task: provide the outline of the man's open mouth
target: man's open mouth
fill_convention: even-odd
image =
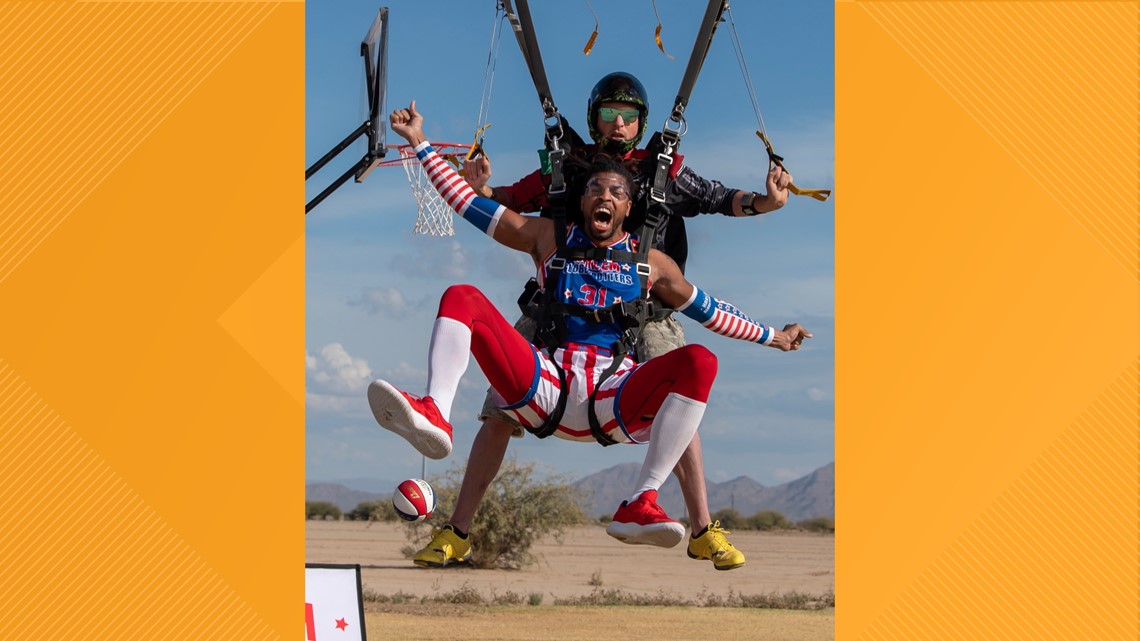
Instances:
[[[593,210],[592,219],[592,224],[595,229],[602,230],[606,230],[611,227],[613,219],[613,212],[608,206],[602,205]]]

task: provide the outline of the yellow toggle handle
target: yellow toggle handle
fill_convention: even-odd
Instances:
[[[470,160],[480,154],[488,157],[483,147],[483,135],[486,129],[490,127],[492,123],[488,123],[476,130],[473,142],[465,157],[465,161]]]
[[[793,194],[803,196],[807,196],[822,202],[827,200],[831,194],[831,190],[825,189],[800,189],[793,184],[789,184],[788,189]],[[757,129],[756,134],[761,139],[764,144],[771,163],[772,163],[788,172],[783,163],[783,158],[775,154],[770,141],[763,131]]]
[[[790,192],[796,195],[807,196],[815,199],[824,203],[829,197],[832,191],[821,189],[813,189],[805,190],[797,188],[794,184],[789,184],[788,188]]]

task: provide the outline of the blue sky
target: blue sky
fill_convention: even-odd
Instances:
[[[346,481],[359,488],[420,475],[421,458],[405,441],[375,425],[364,396],[368,381],[381,377],[418,394],[426,381],[426,352],[439,296],[450,283],[465,282],[478,286],[512,322],[518,315],[514,300],[533,269],[527,257],[495,244],[460,219],[455,238],[414,236],[416,209],[403,170],[378,168],[362,183],[347,182],[307,216],[306,473],[307,481]],[[701,428],[707,475],[716,482],[747,475],[768,486],[790,481],[834,460],[834,199],[826,203],[794,196],[781,211],[757,218],[731,219],[715,214],[688,220],[690,255],[686,274],[691,281],[769,325],[800,321],[816,334],[802,352],[786,353],[724,338],[682,318],[688,341],[707,346],[720,357],[720,372]],[[768,134],[801,188],[834,186],[833,3],[813,0],[805,2],[738,2],[731,8]],[[651,2],[591,3],[600,20],[599,35],[590,56],[581,54],[595,21],[585,2],[536,1],[531,8],[555,104],[585,138],[586,97],[598,78],[617,69],[636,74],[650,94],[649,130],[659,129],[668,114],[685,69],[706,3],[677,0],[657,1],[667,59],[653,41],[657,22]],[[495,18],[495,0],[391,1],[390,7],[388,111],[415,98],[432,141],[470,142],[476,128]],[[751,102],[732,45],[729,24],[718,30],[687,109],[688,130],[679,149],[696,173],[735,188],[763,190],[766,160]],[[307,4],[306,165],[311,164],[359,125],[366,115],[360,42],[381,4],[354,0]],[[492,184],[510,183],[536,168],[544,123],[533,84],[513,35],[504,27],[495,70],[485,144],[493,164]],[[644,449],[634,446],[602,447],[527,436],[511,442],[510,453],[576,478],[619,463],[642,460]],[[426,462],[429,477],[467,456],[487,383],[473,359],[454,405],[455,451],[449,460]],[[310,198],[361,157],[364,143],[359,142],[307,182]],[[389,144],[403,142],[389,131]]]

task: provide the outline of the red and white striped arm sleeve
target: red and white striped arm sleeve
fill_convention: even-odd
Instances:
[[[492,238],[498,222],[506,208],[493,200],[478,195],[454,169],[449,163],[435,152],[428,141],[424,141],[414,148],[418,157],[434,187],[448,205],[464,218]]]
[[[775,329],[753,320],[733,305],[715,298],[694,286],[693,293],[685,304],[677,308],[678,311],[699,322],[705,327],[716,333],[732,338],[770,345],[775,336]]]

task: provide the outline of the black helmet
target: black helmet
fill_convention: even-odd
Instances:
[[[648,101],[644,87],[633,75],[623,72],[615,72],[605,76],[596,84],[591,92],[588,104],[588,124],[591,137],[598,146],[615,145],[624,153],[634,149],[642,138],[648,113]],[[604,139],[596,127],[599,108],[602,102],[624,102],[636,105],[639,110],[638,131],[636,137],[620,144]]]

